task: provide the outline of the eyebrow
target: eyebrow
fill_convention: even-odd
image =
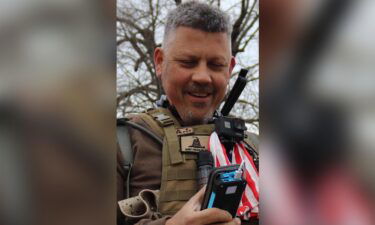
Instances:
[[[182,52],[184,53],[179,53],[174,56],[173,55],[173,59],[187,58],[192,59],[199,59],[200,57],[193,54],[189,52]],[[227,63],[229,61],[223,56],[212,56],[214,57],[209,57],[209,60],[219,60],[219,61],[221,60]]]
[[[225,57],[221,56],[215,56],[209,59],[216,60],[221,60],[227,63],[228,61]]]
[[[172,57],[176,58],[180,58],[184,57],[193,58],[200,58],[198,57],[192,53],[187,51],[184,52],[181,52],[177,53]]]

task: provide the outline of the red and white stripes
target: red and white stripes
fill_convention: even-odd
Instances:
[[[213,156],[216,167],[224,166],[234,164],[241,164],[242,161],[245,161],[245,165],[244,170],[247,183],[240,205],[237,215],[241,215],[243,219],[247,219],[254,216],[258,216],[259,208],[258,209],[259,201],[259,174],[254,164],[253,159],[246,149],[242,143],[236,143],[233,150],[232,157],[232,161],[230,162],[227,155],[225,147],[222,145],[216,132],[213,132],[210,137],[208,147]]]

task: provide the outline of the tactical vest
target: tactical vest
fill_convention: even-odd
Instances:
[[[164,215],[173,215],[198,191],[197,176],[197,168],[196,164],[197,156],[197,152],[203,150],[207,150],[209,137],[214,130],[214,124],[208,124],[186,127],[182,127],[178,121],[171,113],[168,109],[163,108],[149,109],[146,113],[139,114],[140,116],[151,128],[154,132],[163,136],[162,159],[162,172],[160,192],[158,207],[159,212]],[[256,150],[257,148],[256,144],[252,141],[244,141]]]

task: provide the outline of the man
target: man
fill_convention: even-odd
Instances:
[[[216,110],[224,97],[230,76],[236,61],[231,54],[231,27],[228,17],[218,9],[214,8],[203,3],[193,2],[187,2],[180,5],[168,15],[162,48],[155,48],[154,59],[157,77],[161,80],[167,99],[162,105],[166,107],[148,111],[144,114],[131,116],[132,121],[152,131],[157,136],[163,139],[163,144],[157,143],[147,135],[137,129],[130,129],[130,135],[134,157],[134,165],[130,174],[130,196],[136,196],[145,189],[160,190],[160,199],[158,193],[153,201],[149,199],[152,194],[141,194],[140,200],[134,201],[135,205],[146,199],[147,204],[155,206],[154,201],[158,202],[158,211],[164,215],[155,214],[139,221],[137,224],[165,224],[169,225],[198,224],[240,224],[239,218],[233,219],[229,213],[223,210],[214,208],[199,211],[204,192],[203,188],[197,194],[196,181],[196,155],[183,147],[185,142],[192,139],[190,132],[199,137],[199,142],[204,148],[208,145],[206,136],[213,132],[212,125],[205,125],[211,122]],[[123,199],[121,191],[124,185],[119,175],[119,200]],[[136,214],[129,206],[133,204],[128,202],[122,205]],[[176,132],[188,134],[176,135]]]

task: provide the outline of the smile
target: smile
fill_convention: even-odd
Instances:
[[[193,92],[188,92],[188,94],[194,97],[201,98],[205,98],[211,95],[209,94],[211,93],[207,93]]]

